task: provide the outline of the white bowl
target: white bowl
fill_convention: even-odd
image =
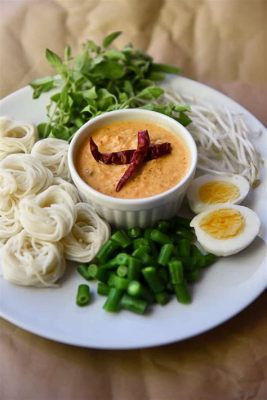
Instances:
[[[88,201],[95,209],[99,215],[114,226],[128,228],[136,226],[143,227],[153,225],[158,219],[166,219],[176,215],[185,194],[186,190],[194,176],[197,162],[197,150],[196,145],[191,135],[187,129],[175,120],[162,114],[152,111],[140,109],[125,109],[106,113],[90,120],[79,129],[74,136],[70,145],[68,156],[68,163],[72,179],[79,191],[83,200]],[[134,199],[125,199],[112,197],[99,192],[94,189],[81,178],[76,170],[74,162],[77,150],[82,142],[96,130],[105,125],[118,121],[138,120],[149,121],[162,126],[171,132],[181,137],[188,146],[191,156],[191,163],[185,176],[179,183],[168,190],[159,194],[149,197]]]

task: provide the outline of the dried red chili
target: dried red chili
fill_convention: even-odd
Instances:
[[[150,145],[150,140],[149,135],[147,130],[143,131],[138,131],[138,144],[136,150],[131,149],[117,152],[105,153],[101,153],[98,149],[98,147],[91,136],[90,139],[90,146],[91,152],[93,156],[97,162],[101,162],[105,164],[115,164],[119,165],[130,164],[126,171],[120,179],[116,187],[116,191],[118,192],[132,176],[143,162],[152,160],[158,158],[171,152],[171,144],[167,142],[162,143],[158,144],[154,144]]]
[[[116,152],[108,153],[103,153],[99,152],[98,147],[91,137],[90,140],[90,146],[91,152],[96,161],[101,162],[105,164],[114,164],[119,165],[130,164],[135,150],[133,149]],[[158,158],[171,152],[171,144],[167,142],[157,144],[150,144],[145,161],[149,161]]]
[[[131,162],[132,157],[135,150],[126,150],[117,152],[107,153],[103,153],[99,152],[98,147],[91,137],[90,138],[90,146],[91,152],[96,161],[101,162],[105,164],[115,164],[119,165],[128,164]]]
[[[133,154],[131,162],[129,166],[122,176],[117,184],[116,189],[117,192],[120,191],[125,184],[133,175],[142,164],[146,158],[149,147],[150,141],[149,135],[147,130],[143,131],[139,131],[138,134],[138,144],[137,149]]]

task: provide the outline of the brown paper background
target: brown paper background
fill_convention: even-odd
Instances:
[[[124,34],[117,42],[118,47],[130,41],[149,52],[156,60],[171,63],[183,68],[185,76],[208,84],[219,89],[245,106],[267,125],[267,44],[267,2],[263,0],[71,0],[0,0],[0,97],[4,96],[27,84],[31,80],[51,72],[44,58],[44,49],[48,47],[60,53],[66,44],[73,46],[76,52],[84,39],[91,38],[99,41],[112,30],[123,30]],[[0,321],[0,400],[110,400],[175,400],[263,400],[267,398],[267,293],[265,292],[250,306],[234,318],[214,330],[180,343],[149,349],[126,351],[103,351],[78,348],[57,343],[32,335],[3,320]]]

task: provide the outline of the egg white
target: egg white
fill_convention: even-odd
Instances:
[[[199,190],[201,186],[209,182],[216,181],[222,181],[234,184],[239,190],[239,196],[235,199],[231,201],[222,203],[216,203],[216,205],[235,204],[240,204],[244,200],[248,193],[250,188],[249,182],[241,175],[219,175],[205,174],[193,180],[189,186],[187,192],[187,197],[190,208],[197,214],[201,212],[206,210],[215,205],[205,203],[200,199],[199,194]]]
[[[255,238],[258,234],[260,229],[260,222],[259,218],[256,213],[252,210],[246,207],[237,205],[228,205],[221,206],[215,206],[211,207],[206,211],[199,214],[192,219],[190,226],[194,228],[197,239],[203,249],[218,256],[227,256],[238,253],[249,245]],[[240,212],[244,218],[245,222],[245,227],[243,231],[237,236],[232,238],[224,239],[217,239],[212,236],[207,232],[203,230],[200,226],[202,219],[215,210],[224,209],[224,208],[231,209],[235,210]]]

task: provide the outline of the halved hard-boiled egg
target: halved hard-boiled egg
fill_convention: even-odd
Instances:
[[[211,174],[206,174],[193,180],[188,189],[187,196],[190,207],[195,213],[199,213],[205,210],[210,206],[226,204],[238,204],[242,202],[249,192],[250,187],[248,181],[243,176],[237,175],[220,175],[216,176]]]
[[[194,227],[197,239],[201,246],[207,251],[219,256],[227,256],[237,253],[247,247],[255,238],[259,232],[260,226],[260,221],[256,213],[247,207],[229,204],[222,206],[214,206],[194,217],[189,225]]]

